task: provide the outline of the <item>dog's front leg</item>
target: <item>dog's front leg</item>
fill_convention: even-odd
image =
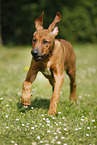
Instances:
[[[31,83],[35,80],[37,73],[35,70],[34,71],[32,67],[30,67],[29,71],[28,71],[26,79],[23,84],[23,88],[22,97],[22,104],[24,104],[24,106],[32,105],[31,104]]]
[[[54,74],[55,83],[54,87],[54,91],[50,102],[50,105],[48,113],[49,114],[55,115],[56,114],[57,106],[57,105],[59,101],[60,93],[64,79],[64,75],[62,74],[63,75],[59,74]]]

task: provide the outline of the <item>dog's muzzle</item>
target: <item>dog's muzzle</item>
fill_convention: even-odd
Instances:
[[[35,61],[39,61],[43,59],[43,57],[47,54],[42,55],[42,53],[41,55],[38,49],[35,49],[31,50],[31,53]]]

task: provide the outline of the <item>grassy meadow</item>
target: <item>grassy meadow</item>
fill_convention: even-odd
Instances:
[[[4,47],[0,48],[0,144],[3,145],[42,145],[40,144],[47,145],[55,145],[59,144],[64,145],[97,145],[97,44],[77,44],[73,46],[75,51],[77,59],[77,64],[76,62],[77,70],[77,74],[76,78],[77,84],[77,92],[78,104],[76,105],[70,103],[69,98],[69,79],[65,72],[64,75],[64,82],[61,93],[60,97],[60,101],[58,107],[56,116],[51,116],[47,117],[47,114],[52,93],[51,88],[47,79],[46,80],[40,72],[35,81],[32,85],[32,90],[31,107],[27,108],[24,108],[21,103],[22,84],[26,76],[28,68],[30,64],[31,59],[31,55],[30,53],[31,47]]]

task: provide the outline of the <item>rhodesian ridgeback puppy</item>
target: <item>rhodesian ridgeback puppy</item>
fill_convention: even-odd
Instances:
[[[47,78],[52,86],[53,90],[53,94],[50,103],[50,105],[48,113],[49,114],[56,115],[57,105],[59,101],[60,93],[62,86],[64,78],[64,70],[66,70],[66,72],[69,76],[70,80],[70,100],[76,101],[77,100],[76,93],[76,83],[75,79],[76,73],[76,67],[75,63],[76,61],[76,57],[71,44],[67,41],[62,39],[55,39],[58,33],[58,28],[56,25],[61,19],[61,15],[58,11],[55,18],[48,28],[49,29],[43,29],[43,15],[44,13],[38,18],[35,20],[35,26],[36,30],[34,34],[33,33],[32,45],[32,49],[31,53],[33,57],[32,58],[31,64],[25,80],[23,84],[22,100],[22,104],[25,106],[31,105],[31,84],[35,79],[38,72],[39,71],[41,71],[43,75]]]

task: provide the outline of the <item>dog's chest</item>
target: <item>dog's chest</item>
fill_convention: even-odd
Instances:
[[[47,68],[47,67],[41,72],[46,76],[52,76],[52,74],[50,68]]]

